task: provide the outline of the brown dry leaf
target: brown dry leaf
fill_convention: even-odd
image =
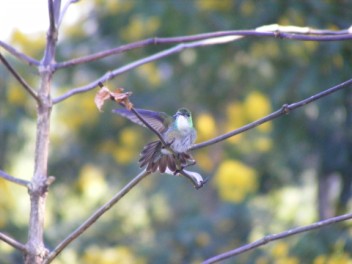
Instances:
[[[97,93],[95,97],[94,101],[96,105],[100,112],[101,110],[102,112],[102,108],[106,100],[110,99],[110,91],[107,87],[103,86]]]
[[[117,88],[115,91],[110,93],[111,96],[116,102],[121,103],[130,111],[133,106],[133,105],[129,100],[129,96],[132,95],[132,92],[123,92],[124,89],[122,88]]]
[[[99,111],[102,111],[102,108],[106,100],[112,99],[113,100],[118,103],[119,103],[123,104],[130,111],[133,106],[133,105],[129,100],[129,96],[133,93],[131,92],[123,92],[124,88],[118,88],[113,92],[110,91],[107,87],[103,86],[101,86],[101,88],[97,93],[95,97],[94,101]]]

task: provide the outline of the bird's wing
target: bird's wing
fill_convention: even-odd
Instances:
[[[168,115],[162,112],[156,112],[148,110],[140,109],[136,109],[137,112],[147,121],[149,125],[159,132],[162,132],[166,130],[168,125]],[[114,113],[120,115],[139,125],[146,127],[142,121],[131,111],[124,109],[120,108],[122,109],[115,109],[111,111]]]

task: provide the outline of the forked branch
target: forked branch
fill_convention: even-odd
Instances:
[[[72,89],[66,93],[58,97],[53,99],[54,104],[58,103],[74,95],[81,93],[87,92],[99,86],[99,83],[104,83],[112,79],[121,74],[145,64],[174,54],[180,52],[185,49],[203,46],[214,45],[222,43],[230,42],[242,38],[237,36],[235,37],[218,38],[208,39],[204,40],[195,42],[187,43],[182,43],[171,48],[133,62],[122,67],[116,69],[112,71],[108,72],[98,79],[84,86]]]
[[[275,37],[275,38],[279,37],[283,39],[291,39],[305,41],[340,41],[348,39],[352,39],[352,32],[351,28],[337,31],[331,30],[323,30],[306,27],[288,26],[282,26],[275,24],[263,26],[252,30],[241,30],[221,31],[199,34],[195,35],[164,38],[156,37],[142,40],[93,54],[59,63],[55,64],[55,69],[65,68],[89,62],[92,62],[106,57],[119,54],[131,50],[151,45],[186,43],[221,37]]]
[[[87,92],[97,87],[99,83],[104,83],[130,70],[145,64],[182,51],[185,49],[211,45],[216,45],[236,41],[244,37],[254,36],[257,37],[273,37],[285,39],[291,39],[305,41],[339,41],[352,39],[352,34],[350,29],[337,31],[321,30],[316,30],[305,27],[281,26],[275,25],[262,26],[254,30],[247,30],[225,31],[207,33],[190,36],[186,36],[167,38],[155,38],[144,40],[119,47],[109,50],[66,62],[56,64],[55,69],[76,65],[99,59],[105,57],[148,45],[155,44],[164,44],[181,43],[173,47],[141,59],[109,72],[98,79],[84,86],[71,89],[72,90],[52,100],[54,104],[62,101],[76,94]]]

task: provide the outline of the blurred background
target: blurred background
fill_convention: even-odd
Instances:
[[[207,258],[271,234],[351,211],[352,149],[352,90],[344,89],[276,120],[220,143],[193,152],[198,164],[191,169],[209,178],[209,182],[200,190],[195,190],[187,179],[156,173],[145,179],[83,235],[67,248],[54,263],[176,263],[198,263]],[[109,88],[122,87],[134,93],[131,99],[136,107],[174,114],[179,107],[187,107],[192,111],[200,142],[237,128],[264,116],[286,104],[301,100],[351,78],[352,47],[350,42],[312,42],[252,37],[228,44],[188,50],[132,70],[106,83]],[[83,1],[71,6],[59,35],[57,61],[67,60],[154,36],[171,37],[226,30],[249,29],[272,23],[336,30],[350,28],[352,13],[350,1],[309,1],[200,0],[196,1],[176,0],[162,1],[96,0]],[[151,132],[111,113],[116,104],[108,103],[101,114],[94,104],[95,90],[65,100],[53,109],[49,174],[56,177],[48,196],[45,239],[48,247],[54,247],[75,228],[140,172],[137,162],[142,145],[156,138]],[[0,71],[0,168],[17,177],[30,179],[33,167],[36,116],[34,103],[2,65]],[[351,225],[347,222],[277,241],[222,263],[352,263]],[[57,71],[53,81],[53,96],[58,96],[73,88],[87,84],[107,72],[172,46],[160,45],[137,49],[99,61]],[[27,237],[29,198],[24,189],[0,179],[0,229],[24,242]],[[7,37],[7,42],[40,61],[45,43],[45,29],[29,33],[15,24]],[[34,88],[39,86],[39,75],[35,68],[22,64],[4,52],[10,61]],[[22,263],[21,256],[4,243],[0,243],[0,263]],[[45,20],[40,25],[47,29],[46,1],[41,1],[42,12],[33,10],[17,0],[18,15],[23,11]],[[2,20],[0,28],[10,23]]]

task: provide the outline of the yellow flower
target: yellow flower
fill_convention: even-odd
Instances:
[[[215,136],[216,134],[216,125],[214,119],[211,115],[207,114],[202,114],[198,116],[196,120],[196,129],[198,134],[198,138],[201,142],[201,140],[209,139]]]
[[[257,136],[253,142],[256,149],[261,152],[265,152],[269,151],[272,147],[272,140],[270,138],[259,136]]]
[[[134,15],[131,19],[128,25],[123,29],[122,30],[122,37],[127,41],[135,41],[147,36],[153,35],[158,29],[160,26],[160,22],[159,18],[155,17],[148,17],[146,18],[139,15]]]
[[[87,250],[83,257],[82,262],[82,263],[93,264],[97,263],[106,264],[113,264],[117,263],[124,264],[140,264],[145,262],[140,259],[140,258],[135,257],[133,253],[130,249],[126,247],[120,246],[113,248],[99,248],[95,246],[92,246]]]
[[[246,112],[246,115],[249,121],[250,122],[254,121],[263,117],[267,115],[271,112],[271,106],[269,101],[267,97],[260,93],[261,92],[254,91],[249,94],[246,99],[244,103],[244,107]],[[263,132],[267,132],[271,130],[271,125],[270,123],[266,123],[264,124],[259,126],[258,129]]]
[[[218,189],[220,197],[224,200],[230,202],[234,202],[236,203],[241,201],[249,194],[253,192],[257,189],[257,175],[256,171],[242,163],[238,161],[228,160],[222,162],[220,166],[215,175],[215,184]]]
[[[208,153],[204,152],[197,152],[199,153],[195,153],[195,160],[197,161],[197,165],[205,171],[210,171],[212,170],[214,165],[213,161]]]
[[[105,181],[103,173],[101,169],[97,167],[90,164],[86,164],[82,169],[78,180],[78,185],[86,199],[97,200],[105,196],[107,188],[106,181]]]
[[[149,63],[137,68],[137,72],[153,86],[151,87],[156,87],[161,84],[162,78],[160,72],[156,64],[154,63]]]
[[[283,242],[277,242],[272,249],[272,255],[276,258],[280,258],[287,256],[288,252],[288,248],[289,249],[287,244]]]

